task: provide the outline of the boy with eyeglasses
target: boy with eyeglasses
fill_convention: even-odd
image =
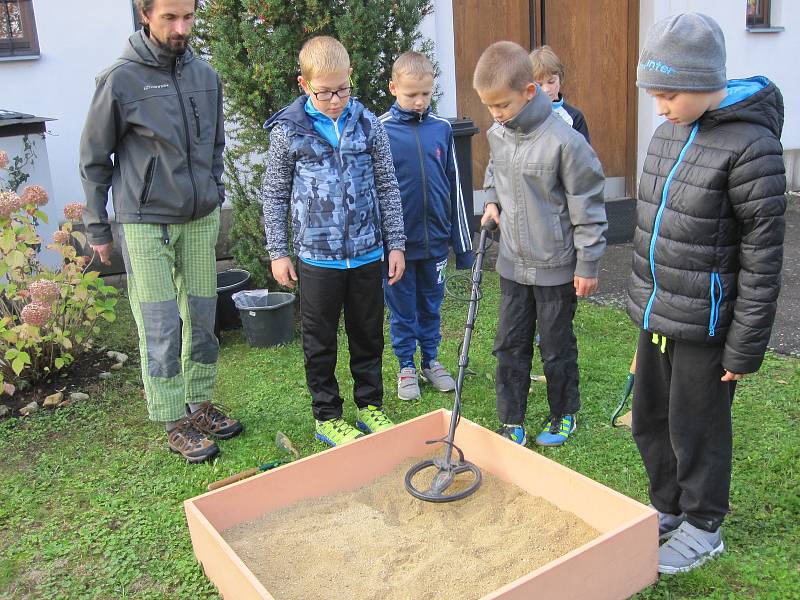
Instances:
[[[316,438],[334,447],[354,440],[366,433],[383,430],[394,425],[382,410],[383,297],[384,259],[388,264],[388,285],[394,285],[403,276],[405,240],[401,202],[388,137],[380,121],[352,96],[350,58],[344,46],[332,37],[318,36],[305,43],[299,56],[301,74],[297,79],[305,94],[271,117],[264,125],[271,132],[262,196],[267,248],[272,264],[272,273],[278,283],[293,289],[298,279],[301,286],[301,318],[306,380],[312,399]],[[349,347],[354,400],[359,410],[355,428],[342,418],[343,401],[335,375],[338,324],[343,310]],[[297,271],[289,255],[288,228],[290,207],[294,250],[298,258]]]

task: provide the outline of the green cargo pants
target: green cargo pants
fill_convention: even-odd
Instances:
[[[129,299],[138,330],[142,375],[150,420],[158,421],[176,420],[185,415],[185,404],[211,400],[215,383],[219,344],[214,332],[216,308],[216,262],[215,247],[219,230],[220,208],[206,216],[183,224],[124,224],[122,249],[128,278]]]

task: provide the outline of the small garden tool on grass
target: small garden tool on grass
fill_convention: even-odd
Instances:
[[[465,459],[462,450],[454,445],[454,435],[460,419],[462,389],[468,364],[468,357],[470,344],[481,296],[480,285],[482,277],[482,267],[488,235],[498,226],[492,219],[482,226],[474,267],[471,276],[471,288],[468,313],[459,361],[459,370],[456,383],[454,405],[451,416],[448,434],[445,438],[427,441],[427,444],[443,443],[445,447],[442,457],[423,461],[410,468],[405,477],[405,487],[410,494],[419,499],[432,502],[447,502],[462,499],[474,493],[481,484],[482,476],[477,466]],[[459,485],[452,489],[448,490],[456,481],[457,476],[463,474],[466,481],[458,481]],[[422,489],[422,483],[426,482],[431,474],[430,484],[425,483],[426,488]],[[420,476],[416,482],[415,477],[425,471],[425,477]],[[453,458],[454,450],[458,459]]]
[[[290,453],[292,457],[286,457],[267,462],[255,468],[251,468],[223,479],[219,480],[208,485],[208,491],[212,491],[228,485],[235,482],[248,478],[257,474],[287,463],[299,458],[299,453],[294,447],[288,437],[283,433],[279,431],[276,434],[276,446],[280,449]]]
[[[634,354],[625,383],[622,397],[611,417],[611,423],[612,427],[619,427],[621,424],[618,420],[625,407],[634,385],[634,381],[636,365],[636,352]]]

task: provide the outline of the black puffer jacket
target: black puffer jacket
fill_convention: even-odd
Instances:
[[[640,181],[632,270],[629,286],[628,311],[635,323],[649,331],[660,333],[670,339],[709,345],[725,344],[722,368],[735,373],[754,373],[761,365],[773,324],[782,268],[786,185],[780,138],[783,122],[783,101],[779,89],[765,77],[729,81],[729,95],[739,101],[705,113],[692,128],[665,123],[656,130],[649,147]]]

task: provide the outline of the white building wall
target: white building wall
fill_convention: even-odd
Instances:
[[[47,139],[44,133],[30,133],[25,136],[17,135],[10,137],[0,137],[0,150],[5,150],[10,157],[25,155],[25,137],[27,137],[34,157],[31,162],[23,171],[29,175],[28,180],[20,186],[17,191],[21,194],[24,189],[31,185],[41,185],[50,196],[50,201],[45,208],[49,218],[49,223],[40,223],[36,231],[42,239],[42,250],[39,254],[39,258],[46,266],[54,268],[60,264],[62,256],[57,253],[46,249],[48,244],[53,241],[53,233],[64,219],[64,214],[61,207],[57,208],[60,218],[54,216],[54,204],[52,198],[53,182],[50,176],[50,161],[47,149]],[[3,170],[2,177],[6,178],[9,174]],[[0,136],[4,132],[0,127]]]
[[[746,7],[744,1],[722,0],[640,0],[640,49],[643,44],[648,30],[652,24],[673,14],[691,11],[703,13],[712,17],[720,24],[726,39],[727,61],[727,74],[729,79],[765,75],[781,89],[785,105],[785,119],[782,141],[784,147],[790,189],[798,189],[800,185],[800,79],[797,75],[797,61],[800,56],[800,3],[796,0],[772,0],[771,25],[786,28],[780,33],[753,33],[746,30],[745,23]],[[641,171],[641,167],[652,133],[663,120],[656,114],[654,102],[645,92],[639,91],[639,98],[637,178]]]
[[[133,19],[130,0],[34,0],[33,4],[41,54],[39,58],[24,60],[0,60],[0,108],[57,119],[47,123],[47,151],[49,155],[52,188],[48,188],[51,200],[47,210],[52,222],[63,220],[63,206],[71,202],[83,202],[84,198],[78,171],[78,143],[94,88],[95,76],[118,57],[128,36],[133,32]]]
[[[437,110],[438,115],[448,118],[462,116],[457,114],[455,57],[452,0],[434,0],[434,13],[426,16],[420,28],[423,37],[432,40],[435,45],[435,59],[439,66],[441,72],[438,81],[439,89],[442,94],[438,101]]]

